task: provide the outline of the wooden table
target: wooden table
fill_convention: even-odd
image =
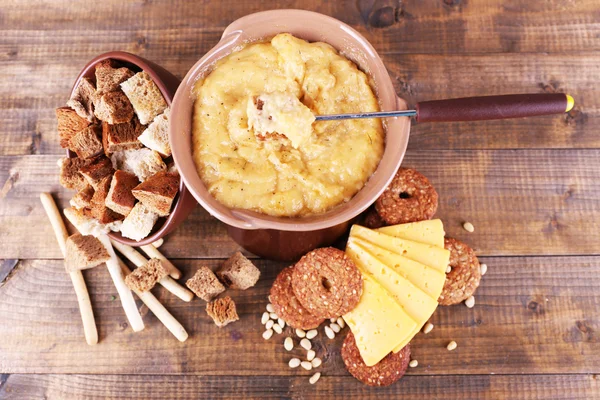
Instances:
[[[73,399],[110,397],[169,398],[313,398],[383,398],[388,396],[453,399],[506,398],[533,399],[599,399],[600,347],[600,98],[600,4],[595,0],[502,1],[498,0],[232,1],[34,1],[0,0],[0,347],[0,398]],[[282,335],[264,342],[260,322],[270,284],[284,263],[256,260],[264,275],[253,290],[234,292],[242,320],[224,329],[215,328],[199,299],[187,305],[159,287],[154,293],[190,332],[190,340],[180,344],[140,302],[147,328],[135,335],[128,326],[106,269],[85,271],[101,340],[97,346],[86,346],[73,288],[62,264],[60,252],[38,198],[40,191],[51,191],[64,207],[70,195],[58,185],[56,161],[61,154],[55,126],[54,108],[64,104],[77,71],[93,56],[111,50],[126,50],[150,59],[181,77],[219,38],[227,24],[246,14],[271,8],[307,8],[336,17],[358,29],[373,44],[386,64],[399,94],[410,102],[473,95],[558,91],[573,94],[577,105],[567,115],[475,123],[422,124],[414,127],[404,165],[417,168],[431,179],[440,194],[439,216],[445,223],[447,233],[471,244],[489,268],[476,295],[476,307],[440,307],[433,317],[434,330],[413,340],[413,355],[420,363],[397,384],[380,390],[364,386],[347,374],[340,356],[341,334],[332,342],[321,333],[314,342],[323,360],[321,380],[314,386],[308,384],[309,371],[288,369]],[[162,250],[190,277],[200,265],[216,266],[239,247],[226,236],[225,226],[198,207],[189,219],[168,238]],[[472,221],[476,231],[470,235],[460,227],[463,221]],[[444,346],[453,339],[459,349],[449,353]]]

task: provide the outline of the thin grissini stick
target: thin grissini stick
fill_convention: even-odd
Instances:
[[[97,329],[94,318],[93,311],[88,291],[81,271],[74,271],[69,273],[76,295],[83,325],[85,338],[88,345],[94,345],[98,343],[98,336]],[[50,221],[63,256],[65,256],[66,239],[68,238],[68,233],[58,209],[52,197],[49,193],[41,193],[40,199]]]
[[[116,288],[124,310],[128,320],[134,332],[140,331],[144,329],[144,323],[138,309],[131,291],[126,285],[124,280],[123,273],[119,264],[119,260],[115,253],[108,236],[104,234],[97,237],[107,250],[110,256],[110,260],[106,262],[106,265]]]
[[[181,278],[181,272],[153,245],[145,245],[140,248],[151,258],[155,258],[160,259],[165,267],[169,270],[169,274],[172,278],[177,279]]]
[[[178,283],[169,276],[168,276],[158,281],[163,287],[184,301],[188,302],[192,300],[194,296],[193,293]],[[117,250],[139,268],[146,264],[148,261],[144,256],[132,247],[113,240],[110,241]],[[161,260],[161,262],[165,262]]]
[[[134,291],[136,294],[148,308],[179,341],[183,342],[187,340],[188,334],[185,329],[169,312],[156,298],[151,292],[142,292]],[[124,274],[128,274],[131,272],[127,266],[119,259],[120,266]]]
[[[156,248],[159,248],[164,242],[164,240],[165,239],[161,238],[151,244]]]

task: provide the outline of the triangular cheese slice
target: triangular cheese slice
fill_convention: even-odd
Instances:
[[[345,320],[355,337],[356,343],[364,362],[368,366],[372,366],[378,363],[412,332],[416,327],[416,322],[410,318],[404,309],[378,284],[368,276],[363,276],[363,291],[360,301],[354,309],[343,316]]]
[[[442,221],[438,219],[433,220],[428,220],[411,223],[401,224],[383,227],[375,230],[376,231],[387,235],[422,243],[429,244],[437,247],[444,248],[444,238],[445,234]]]

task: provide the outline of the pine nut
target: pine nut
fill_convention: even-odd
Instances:
[[[337,318],[330,318],[330,323],[332,323],[336,322]]]
[[[278,318],[278,322],[277,320],[278,325],[282,328],[285,328],[286,324],[286,323],[282,318]]]
[[[465,305],[469,308],[473,308],[475,304],[475,300],[474,296],[471,296],[465,300]]]
[[[273,325],[274,325],[274,321],[269,319],[266,323],[265,327],[267,330],[272,329]]]
[[[307,339],[305,338],[300,341],[301,348],[302,347],[306,350],[310,350],[312,347],[312,343]]]
[[[416,360],[412,360],[409,362],[409,366],[412,368],[414,368],[418,366],[418,361]]]
[[[273,312],[270,313],[270,318],[274,320],[277,320],[279,318],[277,314]]]
[[[282,329],[280,325],[278,324],[274,324],[272,328],[273,328],[273,329],[277,334],[281,334],[283,330]]]
[[[425,334],[429,334],[427,333],[431,332],[434,327],[434,325],[432,323],[428,322],[425,326],[423,330],[424,335]]]
[[[325,332],[327,336],[329,339],[333,339],[335,338],[335,334],[332,329],[328,326],[325,327]]]
[[[308,339],[312,339],[317,336],[318,332],[316,329],[313,329],[306,332],[306,338]]]
[[[464,222],[463,227],[466,231],[470,233],[474,232],[475,229],[472,223],[468,222]]]
[[[340,316],[337,320],[337,323],[340,327],[342,330],[345,326],[345,322],[343,318],[341,317]]]
[[[306,335],[305,331],[299,328],[298,327],[295,331],[296,335],[300,338],[304,338]]]
[[[331,323],[329,326],[335,333],[339,333],[341,330],[340,326],[339,325],[335,323]]]
[[[307,359],[308,361],[312,361],[315,358],[316,354],[314,350],[309,350],[307,353]]]
[[[286,337],[284,341],[284,347],[287,351],[291,351],[292,350],[294,346],[293,345],[293,339],[290,337]]]
[[[446,274],[450,273],[452,270],[452,268],[449,264],[446,269]]]
[[[488,268],[487,264],[484,263],[480,265],[481,274],[482,276],[486,274]]]
[[[322,364],[322,360],[321,359],[317,357],[312,360],[311,363],[314,369],[318,367]]]
[[[273,331],[272,329],[268,329],[262,335],[265,340],[269,340],[273,335]]]
[[[322,373],[318,372],[316,373],[310,377],[309,382],[311,384],[315,384],[319,379]]]
[[[269,320],[270,319],[269,314],[268,312],[264,312],[262,315],[261,320],[261,322],[263,325],[267,323]]]
[[[451,351],[457,348],[457,343],[455,341],[451,341],[447,346],[447,350]]]
[[[296,358],[291,358],[288,364],[290,368],[296,368],[301,365],[299,364],[301,363],[300,359]]]
[[[274,306],[270,303],[268,303],[266,307],[266,309],[269,313],[273,313],[275,310],[274,311]]]
[[[310,362],[306,361],[302,361],[300,365],[306,370],[311,370],[312,368],[312,364]]]

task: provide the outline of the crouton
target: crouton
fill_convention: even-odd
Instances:
[[[87,185],[86,187],[81,190],[71,198],[69,203],[73,207],[77,209],[82,209],[88,207],[90,207],[92,198],[94,194],[94,190],[91,185]]]
[[[125,94],[121,91],[114,91],[99,95],[95,108],[95,116],[102,121],[112,124],[124,123],[130,121],[134,115],[133,107]]]
[[[102,179],[95,189],[95,191],[90,202],[90,206],[84,209],[84,214],[93,218],[94,218],[103,224],[108,224],[118,220],[122,220],[126,217],[106,207],[105,200],[109,191],[112,178],[110,175]]]
[[[153,258],[148,261],[147,263],[131,272],[125,279],[125,283],[130,289],[142,292],[146,292],[153,288],[157,282],[168,276],[168,272],[159,259]]]
[[[99,156],[94,159],[89,163],[83,166],[79,170],[80,174],[84,177],[87,182],[96,190],[97,190],[98,185],[104,177],[110,176],[114,173],[114,169],[112,163],[109,159],[104,156]]]
[[[63,210],[65,216],[76,228],[81,234],[97,236],[111,232],[118,232],[122,224],[122,221],[117,221],[107,224],[103,224],[91,217],[84,214],[83,210],[78,210],[72,207],[70,207]]]
[[[234,302],[231,297],[228,296],[218,299],[213,302],[207,303],[206,307],[206,311],[208,315],[212,318],[215,324],[220,328],[225,326],[232,322],[238,321],[239,317],[236,310],[236,306]]]
[[[140,121],[144,125],[149,124],[155,117],[163,112],[167,106],[167,104],[161,93],[159,88],[147,73],[142,71],[138,73],[120,85],[123,91],[129,99]]]
[[[169,121],[169,107],[163,113],[155,118],[139,137],[138,140],[145,146],[160,153],[163,157],[167,157],[171,156],[171,150],[168,137]]]
[[[65,269],[69,272],[91,268],[109,260],[110,256],[107,250],[98,239],[93,236],[84,236],[78,233],[71,236],[66,240],[65,247]]]
[[[210,268],[203,266],[195,273],[195,275],[186,282],[186,286],[200,298],[208,302],[225,290],[225,288]]]
[[[96,86],[97,93],[102,94],[120,89],[120,84],[133,76],[134,72],[125,67],[118,68],[114,60],[107,59],[102,61],[95,66]]]
[[[178,192],[179,188],[180,179],[179,175],[172,174],[165,171],[161,171],[154,175],[135,187],[132,191],[133,196],[144,204],[149,209],[162,217],[168,216],[174,199]]]
[[[86,118],[83,118],[77,114],[77,112],[69,107],[60,107],[55,110],[57,121],[57,128],[60,139],[60,146],[63,148],[68,148],[69,141],[73,136],[91,124]]]
[[[90,122],[94,122],[94,102],[96,97],[95,94],[95,87],[92,81],[88,78],[85,77],[80,80],[76,89],[69,100],[67,102],[67,106],[75,110],[80,117],[84,118]]]
[[[131,211],[136,203],[136,199],[132,193],[132,189],[139,184],[138,178],[133,174],[123,171],[117,170],[113,176],[110,186],[110,188],[105,201],[106,206],[117,213],[127,216]]]
[[[233,256],[228,259],[217,272],[216,274],[219,278],[228,288],[245,290],[255,285],[260,276],[260,272],[254,264],[239,252],[236,252]]]
[[[92,160],[84,160],[77,158],[64,157],[60,159],[58,163],[60,168],[59,181],[61,186],[68,189],[73,189],[79,191],[85,188],[88,184],[85,178],[79,171],[81,168],[91,163]]]
[[[122,236],[137,241],[141,240],[149,235],[158,218],[157,214],[151,211],[141,203],[137,203],[125,219],[121,227],[121,232]]]
[[[76,153],[79,158],[86,159],[94,157],[102,153],[103,149],[102,143],[99,138],[100,134],[100,127],[97,125],[91,125],[72,136],[68,143],[68,149]]]
[[[102,122],[102,142],[105,154],[108,156],[114,152],[141,148],[143,144],[137,139],[144,130],[144,126],[140,124],[138,120],[135,117],[130,121],[118,124],[110,124],[106,122]]]
[[[140,149],[129,150],[113,153],[111,156],[114,168],[130,172],[135,174],[141,182],[145,181],[149,177],[159,172],[166,170],[166,166],[158,152],[145,148]]]

